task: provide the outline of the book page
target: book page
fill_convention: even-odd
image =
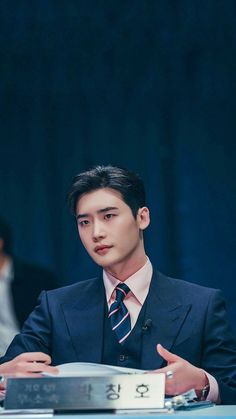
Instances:
[[[78,376],[83,377],[102,376],[122,374],[138,374],[146,372],[145,370],[121,367],[110,365],[94,363],[78,362],[72,362],[74,363],[69,363],[58,365],[59,373],[57,376],[63,377]],[[44,373],[44,375],[51,376],[56,376],[53,374]]]

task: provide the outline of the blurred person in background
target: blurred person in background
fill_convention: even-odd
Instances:
[[[40,292],[45,289],[49,290],[57,287],[56,279],[51,271],[49,270],[18,259],[13,255],[12,246],[12,235],[10,226],[0,216],[0,337],[0,355],[2,356],[13,338],[19,331],[24,322],[36,304],[37,298]]]

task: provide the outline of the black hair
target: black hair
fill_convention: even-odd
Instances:
[[[81,173],[75,176],[68,194],[68,204],[74,216],[76,211],[76,206],[80,198],[83,194],[88,193],[101,188],[110,188],[120,192],[122,199],[130,208],[134,217],[136,218],[138,209],[145,206],[145,191],[142,179],[135,173],[123,168],[108,165],[106,166],[97,166],[87,171]]]
[[[0,219],[0,240],[1,238],[4,242],[4,246],[3,251],[9,255],[13,254],[12,253],[12,235],[10,226],[7,224],[8,223],[1,218]]]

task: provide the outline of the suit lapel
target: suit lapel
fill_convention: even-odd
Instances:
[[[159,368],[163,365],[164,361],[158,354],[156,350],[157,343],[161,343],[166,349],[171,350],[172,347],[191,308],[191,305],[183,305],[178,295],[178,290],[174,288],[169,278],[154,272],[146,302],[146,319],[152,319],[152,325],[150,329],[143,334],[142,355],[142,369],[155,369]],[[79,283],[78,295],[75,299],[74,303],[63,304],[62,308],[67,326],[77,357],[77,361],[84,362],[94,362],[101,363],[102,357],[105,298],[105,293],[102,277],[89,281]]]
[[[146,315],[146,319],[152,319],[152,325],[149,331],[145,332],[143,337],[142,354],[142,369],[156,369],[161,367],[164,362],[157,352],[156,349],[156,344],[161,343],[166,349],[171,350],[176,338],[191,307],[191,305],[183,305],[176,295],[172,286],[170,286],[169,278],[159,273],[154,273],[153,276],[147,300]]]
[[[62,308],[69,333],[76,353],[78,358],[77,360],[81,362],[93,362],[100,363],[102,358],[103,334],[104,313],[105,295],[102,277],[86,282],[81,282],[81,286],[79,290],[78,295],[74,304],[64,304]]]

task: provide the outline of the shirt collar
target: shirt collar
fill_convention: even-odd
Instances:
[[[125,280],[125,284],[129,287],[131,291],[140,303],[143,305],[148,292],[152,276],[153,270],[152,265],[148,257],[145,265],[132,275]],[[120,281],[109,273],[103,270],[103,278],[106,295],[107,303],[109,301],[115,288],[121,281]]]

